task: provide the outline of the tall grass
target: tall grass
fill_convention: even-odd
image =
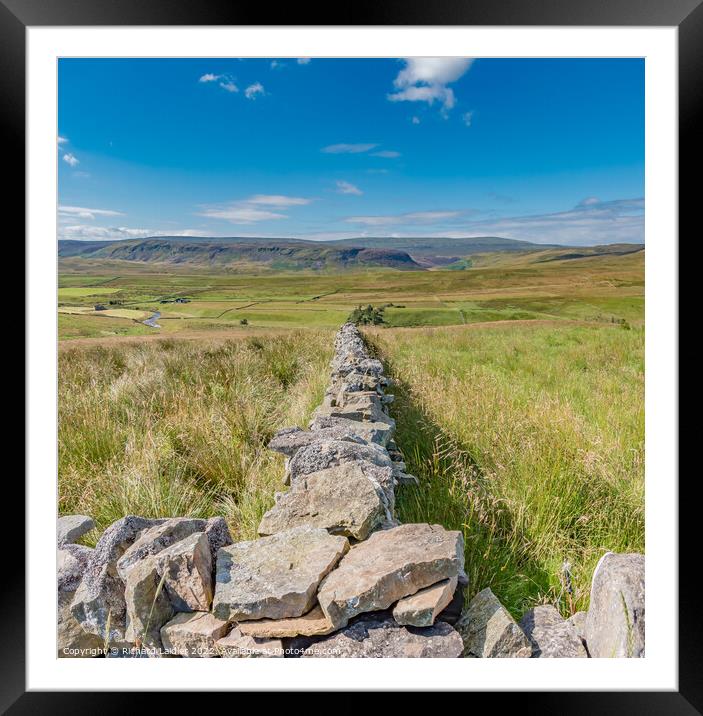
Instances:
[[[278,336],[223,341],[197,342],[167,340],[138,344],[66,348],[59,354],[59,508],[61,513],[85,512],[94,518],[100,531],[128,513],[150,516],[225,516],[235,539],[253,538],[262,513],[273,504],[273,492],[281,486],[282,458],[264,448],[274,431],[291,423],[304,426],[324,393],[332,349],[333,332],[307,331]]]
[[[603,551],[644,551],[644,331],[609,327],[542,327],[525,325],[472,330],[453,328],[367,331],[397,383],[393,413],[398,425],[397,439],[411,471],[420,478],[420,488],[403,488],[398,497],[398,514],[403,521],[430,521],[464,531],[470,595],[489,586],[516,616],[539,602],[554,602],[564,613],[587,606],[592,571]],[[568,560],[575,589],[570,601],[561,567]]]

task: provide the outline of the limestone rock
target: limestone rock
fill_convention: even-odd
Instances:
[[[64,543],[60,549],[57,549],[57,588],[60,593],[74,593],[77,589],[88,567],[89,562],[94,550],[85,546],[68,543]]]
[[[90,556],[83,578],[77,590],[71,606],[72,613],[85,631],[96,634],[110,642],[124,642],[125,616],[124,584],[117,572],[117,562],[143,531],[164,521],[129,515],[115,522],[103,533]],[[107,630],[108,619],[110,624],[109,635]]]
[[[396,422],[384,411],[382,402],[377,397],[373,400],[368,397],[366,400],[353,403],[347,402],[343,405],[339,406],[328,406],[322,405],[316,409],[314,415],[318,417],[340,418],[346,420],[360,421],[379,422],[389,423],[394,430]]]
[[[462,637],[464,646],[463,657],[486,658],[529,658],[532,653],[532,646],[526,635],[492,592],[489,587],[480,592],[473,598],[455,626]]]
[[[284,650],[282,642],[278,639],[260,639],[242,634],[236,625],[229,634],[216,642],[216,648],[220,656],[224,658],[283,658]]]
[[[304,651],[300,658],[456,658],[461,656],[463,644],[460,635],[447,623],[438,623],[431,627],[423,628],[406,627],[399,625],[389,617],[368,616],[357,621],[340,632],[315,642]]]
[[[233,543],[231,535],[224,518],[218,516],[206,520],[205,531],[210,547],[212,564],[216,564],[216,557],[218,550],[222,547],[230,545]]]
[[[81,515],[68,515],[57,518],[57,545],[60,546],[67,543],[74,543],[82,536],[95,529],[95,524],[91,517]]]
[[[289,468],[292,483],[305,475],[346,463],[363,461],[381,467],[393,468],[393,464],[386,450],[376,444],[362,444],[338,440],[330,441],[318,441],[300,449],[290,461]]]
[[[240,631],[243,635],[261,638],[282,638],[300,636],[313,636],[329,634],[335,629],[326,617],[318,605],[305,615],[298,617],[276,620],[267,619],[241,622],[238,626]]]
[[[121,578],[126,581],[129,570],[140,561],[152,555],[159,553],[173,544],[195,533],[205,531],[206,521],[202,519],[180,518],[170,518],[144,532],[126,551],[117,564],[117,571]]]
[[[73,592],[58,592],[57,646],[57,657],[62,658],[85,658],[94,657],[100,654],[103,647],[103,640],[96,635],[84,631],[71,612],[70,606],[74,595]]]
[[[259,535],[269,535],[302,525],[325,528],[331,533],[363,540],[384,521],[386,514],[383,496],[371,480],[367,478],[357,463],[345,463],[341,465],[302,476],[294,482],[293,487],[279,498],[274,507],[265,514],[259,526]]]
[[[213,566],[209,542],[206,534],[202,532],[193,534],[163,550],[155,556],[159,576],[164,578],[164,588],[174,609],[179,612],[198,611],[208,611],[211,605],[214,587],[213,581]]]
[[[315,442],[337,440],[361,444],[366,443],[363,439],[353,434],[345,426],[335,426],[314,432],[302,430],[298,427],[288,428],[278,431],[269,443],[268,448],[292,458],[298,450]]]
[[[451,601],[440,613],[437,618],[437,621],[443,621],[448,623],[453,626],[457,623],[464,610],[464,606],[466,585],[462,584],[461,579],[458,577],[458,583],[453,595]]]
[[[564,619],[552,605],[540,605],[528,611],[520,621],[520,626],[532,644],[532,658],[587,658],[588,654],[573,625]]]
[[[457,531],[449,531],[438,525],[420,524],[405,524],[383,531],[375,532],[365,541],[352,548],[339,565],[323,582],[318,593],[318,600],[325,614],[338,629],[345,626],[351,618],[364,612],[383,610],[395,602],[439,581],[457,576],[464,569],[463,536]]]
[[[310,424],[310,431],[316,431],[333,427],[342,427],[346,429],[351,433],[363,439],[367,442],[381,445],[385,445],[395,431],[395,424],[386,415],[383,420],[376,422],[351,420],[346,418],[318,415],[313,418]]]
[[[196,658],[208,658],[218,656],[215,643],[226,635],[230,625],[226,622],[216,619],[212,614],[205,612],[193,612],[191,613],[179,613],[161,628],[161,636],[164,649],[169,651],[178,656]]]
[[[57,654],[59,658],[71,658],[90,657],[98,655],[103,645],[102,639],[96,635],[86,632],[80,625],[71,612],[70,606],[84,573],[93,550],[84,546],[68,543],[64,543],[62,548],[57,550],[57,585],[58,601],[57,624]]]
[[[239,543],[220,549],[217,556],[216,579],[213,613],[219,619],[231,621],[267,618],[278,619],[299,616],[309,611],[315,602],[315,593],[320,582],[349,549],[346,537],[330,535],[325,529],[306,527],[295,528],[253,541]]]
[[[440,612],[451,602],[459,579],[456,576],[420,590],[413,595],[401,599],[393,609],[393,617],[398,624],[420,627],[432,626]]]
[[[160,628],[172,618],[174,612],[158,572],[156,558],[143,559],[135,564],[128,571],[125,586],[126,618],[126,640],[130,642],[139,642],[147,647],[157,649],[161,648]]]
[[[591,589],[590,604],[586,621],[584,634],[590,655],[594,658],[620,657],[641,658],[645,657],[645,555],[633,553],[625,554],[607,553],[600,561],[594,572]]]
[[[583,611],[579,611],[574,614],[566,620],[574,627],[574,628],[581,641],[585,643],[585,629],[587,614],[587,612]]]

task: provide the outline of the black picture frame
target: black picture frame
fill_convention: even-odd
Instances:
[[[411,0],[390,0],[325,7],[290,3],[274,10],[269,6],[235,4],[227,0],[72,0],[0,0],[0,109],[5,167],[12,167],[11,180],[5,187],[5,207],[17,207],[15,237],[24,235],[25,171],[25,31],[31,26],[218,25],[243,26],[260,25],[318,25],[619,26],[670,26],[679,28],[679,143],[684,149],[679,158],[679,225],[692,215],[701,164],[699,110],[703,102],[703,0],[463,0],[434,0],[430,4]],[[575,692],[467,694],[466,708],[475,709],[480,698],[500,699],[500,708],[513,706],[522,713],[609,714],[703,714],[703,635],[696,575],[700,573],[692,552],[701,540],[685,532],[697,523],[693,511],[698,507],[687,482],[680,483],[679,530],[681,577],[679,588],[679,690],[675,692]],[[0,713],[113,713],[140,708],[165,708],[162,694],[158,705],[144,693],[135,698],[131,693],[25,692],[25,564],[3,562],[0,596]],[[25,513],[16,504],[3,516],[3,532],[20,544]],[[675,484],[679,475],[665,476]]]

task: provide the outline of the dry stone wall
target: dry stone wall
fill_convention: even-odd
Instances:
[[[73,515],[58,519],[58,655],[125,657],[474,657],[587,656],[586,632],[594,635],[600,651],[615,656],[643,655],[644,613],[643,565],[636,559],[607,559],[597,586],[598,612],[564,621],[555,609],[539,607],[526,614],[519,626],[488,588],[479,593],[460,616],[465,585],[463,534],[430,524],[399,524],[395,514],[395,491],[418,480],[408,473],[394,438],[395,423],[387,410],[393,399],[382,363],[371,356],[358,329],[348,322],[337,333],[329,387],[307,430],[295,426],[278,432],[268,446],[285,456],[284,491],[275,494],[275,504],[261,519],[258,539],[234,543],[223,519],[125,517],[107,528],[93,550],[74,542],[95,526],[88,516]],[[628,618],[637,626],[615,624],[624,611],[612,608],[614,594],[627,590]]]

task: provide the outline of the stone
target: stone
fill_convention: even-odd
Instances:
[[[74,592],[59,592],[58,597],[57,630],[57,658],[88,658],[101,655],[103,647],[103,641],[99,636],[84,631],[73,615],[70,607]]]
[[[170,518],[146,530],[125,552],[117,564],[117,571],[121,578],[126,581],[128,572],[134,565],[148,557],[158,553],[175,543],[197,532],[204,532],[207,522],[203,519],[179,518]]]
[[[224,658],[283,658],[284,654],[283,643],[278,639],[260,639],[242,634],[239,628],[235,626],[227,636],[218,640],[215,646],[220,656]]]
[[[152,557],[140,560],[128,571],[125,586],[126,618],[126,626],[125,639],[130,642],[136,642],[149,648],[161,649],[160,628],[173,617],[174,611],[169,599],[163,587],[163,580],[159,577],[157,560]]]
[[[587,612],[583,611],[579,611],[572,615],[567,620],[574,628],[577,634],[581,640],[585,643],[585,627],[587,615]]]
[[[553,605],[540,605],[528,611],[520,621],[520,626],[532,644],[532,658],[587,658],[588,654],[573,625],[563,618]]]
[[[292,483],[305,475],[345,463],[363,461],[381,467],[393,468],[393,464],[387,452],[380,446],[373,444],[361,444],[337,440],[330,441],[318,441],[300,449],[290,461],[289,466],[289,471]]]
[[[347,401],[342,405],[328,406],[322,405],[315,410],[314,415],[321,417],[338,418],[355,421],[381,422],[388,423],[394,430],[395,422],[384,410],[381,402],[376,395],[373,400],[369,397],[362,401],[351,403]]]
[[[243,635],[261,638],[282,638],[300,636],[309,636],[326,635],[332,632],[334,628],[330,621],[326,618],[318,604],[308,613],[299,617],[276,620],[266,619],[242,622],[238,625],[240,631]]]
[[[57,545],[60,546],[67,543],[74,543],[81,537],[91,531],[95,528],[95,524],[91,517],[83,515],[68,515],[57,518]]]
[[[334,426],[313,432],[303,430],[298,427],[286,428],[277,432],[269,443],[267,448],[291,458],[295,455],[298,450],[315,442],[337,440],[361,444],[366,444],[363,439],[353,434],[345,426]]]
[[[645,555],[634,553],[617,554],[611,552],[604,555],[595,569],[592,581],[590,603],[586,619],[584,635],[590,656],[594,658],[624,657],[629,658],[645,658]]]
[[[302,476],[296,480],[289,491],[280,496],[275,505],[264,516],[258,528],[259,535],[269,535],[302,525],[324,528],[331,533],[363,540],[386,519],[386,511],[383,494],[379,494],[378,486],[365,476],[361,467],[355,463],[346,463]]]
[[[395,430],[395,424],[387,416],[382,421],[376,422],[351,420],[346,418],[316,415],[310,423],[310,431],[316,431],[334,427],[342,427],[348,430],[352,434],[361,438],[365,441],[371,443],[375,443],[384,446],[391,437]]]
[[[416,476],[402,472],[403,471],[395,471],[394,474],[395,479],[398,484],[402,486],[407,485],[411,485],[415,487],[419,487],[419,480]]]
[[[206,534],[202,532],[193,534],[163,550],[155,556],[159,576],[164,578],[163,587],[174,609],[179,612],[200,611],[209,611],[214,593],[213,566],[209,542]]]
[[[463,537],[459,531],[449,531],[438,525],[420,524],[405,524],[387,530],[375,532],[365,541],[353,547],[335,570],[326,577],[318,592],[318,600],[325,614],[337,628],[344,627],[352,617],[365,612],[386,609],[395,602],[441,580],[453,578],[463,571],[464,557]]]
[[[179,613],[172,619],[161,627],[160,633],[164,649],[169,651],[171,655],[194,658],[211,658],[219,655],[215,645],[218,640],[226,636],[230,626],[227,622],[219,620],[207,612],[194,612],[190,613]]]
[[[205,526],[205,533],[209,541],[212,564],[216,564],[216,557],[218,550],[222,547],[230,545],[233,543],[231,535],[224,518],[218,516],[208,519]]]
[[[61,549],[57,549],[57,595],[58,599],[57,624],[57,654],[59,658],[68,658],[93,657],[99,655],[103,646],[103,641],[99,636],[86,632],[74,617],[70,607],[76,590],[80,583],[93,550],[87,547],[70,543],[64,543]]]
[[[238,621],[267,618],[276,619],[301,616],[312,608],[319,583],[337,563],[349,548],[348,540],[342,536],[331,535],[324,529],[305,526],[295,528],[253,541],[242,542],[220,549],[217,556],[215,594],[212,611],[219,620]]]
[[[458,621],[464,610],[464,606],[466,585],[462,584],[461,579],[458,577],[458,583],[453,595],[451,601],[440,613],[437,618],[437,621],[444,621],[454,626]]]
[[[454,626],[461,635],[464,644],[463,655],[467,658],[529,658],[532,654],[532,647],[528,638],[507,610],[495,596],[489,587],[480,592],[472,599],[464,612]]]
[[[57,590],[61,593],[74,593],[77,589],[88,567],[89,562],[94,550],[85,546],[68,543],[64,543],[60,549],[57,549]]]
[[[126,608],[124,594],[124,583],[117,573],[117,562],[143,531],[163,522],[159,519],[150,519],[129,515],[117,521],[107,528],[98,541],[95,548],[91,554],[82,579],[71,605],[72,613],[85,631],[96,634],[108,642],[123,642],[124,638]]]
[[[456,658],[461,656],[463,645],[460,635],[448,624],[443,622],[427,628],[417,628],[398,625],[391,617],[364,617],[340,632],[314,643],[302,653],[301,658]]]
[[[413,595],[401,599],[393,609],[393,616],[396,622],[401,625],[421,627],[433,625],[438,615],[452,600],[459,579],[455,576],[450,579],[441,581],[434,585],[420,590]]]

